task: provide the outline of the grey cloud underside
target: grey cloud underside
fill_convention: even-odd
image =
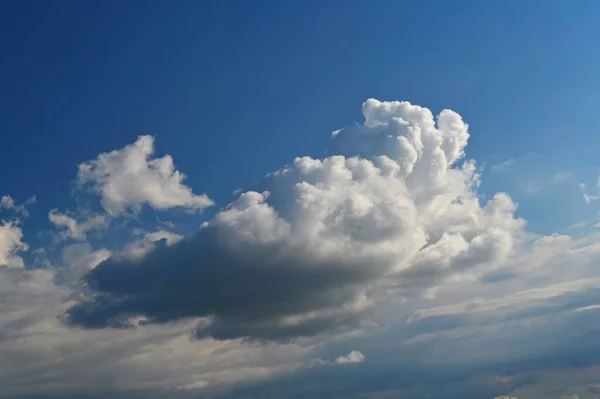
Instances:
[[[250,250],[234,250],[220,240],[212,227],[201,231],[194,237],[172,246],[158,249],[135,264],[114,259],[106,261],[87,275],[86,279],[90,287],[100,293],[90,301],[80,303],[68,311],[69,322],[89,327],[107,326],[122,327],[128,326],[127,315],[143,315],[151,322],[166,322],[188,317],[216,316],[210,325],[196,329],[197,336],[209,335],[221,339],[249,336],[270,339],[284,339],[301,335],[311,335],[336,325],[355,324],[358,320],[356,314],[341,314],[334,317],[315,319],[300,325],[281,326],[276,324],[278,318],[286,315],[306,312],[325,307],[340,307],[356,295],[357,286],[377,276],[376,271],[365,267],[357,260],[354,266],[329,263],[316,264],[309,271],[304,268],[302,252],[269,259]],[[270,253],[277,254],[277,248],[271,248]]]
[[[129,326],[133,318],[143,317],[146,323],[163,323],[186,318],[202,318],[195,330],[196,337],[245,338],[264,340],[286,340],[359,325],[378,301],[417,294],[452,277],[469,275],[486,266],[497,266],[513,252],[525,224],[514,216],[515,206],[507,195],[500,193],[482,206],[476,192],[479,178],[474,162],[460,162],[469,136],[466,125],[458,114],[444,109],[436,119],[429,110],[404,102],[384,102],[369,100],[363,104],[364,124],[341,130],[334,135],[329,153],[324,159],[298,158],[291,164],[269,175],[251,191],[244,192],[203,226],[198,233],[179,242],[161,246],[139,258],[114,257],[100,264],[84,278],[94,293],[69,309],[65,319],[72,324],[92,328]]]

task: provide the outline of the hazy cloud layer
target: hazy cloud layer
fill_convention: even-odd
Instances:
[[[197,395],[197,390],[220,390],[232,385],[264,379],[279,374],[318,366],[323,363],[312,357],[312,346],[294,344],[280,345],[243,345],[238,341],[217,342],[213,340],[191,341],[189,337],[189,325],[185,323],[126,330],[83,331],[66,327],[57,317],[71,302],[69,289],[54,285],[55,276],[52,270],[27,270],[0,267],[0,382],[2,398],[37,397],[42,394],[51,397],[95,397],[110,394],[124,397],[173,398]]]

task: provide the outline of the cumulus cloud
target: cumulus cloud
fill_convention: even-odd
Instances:
[[[87,233],[92,230],[106,228],[108,225],[108,219],[103,215],[94,215],[87,218],[80,222],[79,222],[74,218],[65,214],[61,213],[54,209],[49,212],[48,216],[50,221],[58,228],[62,229],[61,237],[77,240],[85,241]]]
[[[161,246],[135,259],[112,257],[89,272],[85,279],[95,293],[69,309],[66,317],[71,324],[88,327],[127,326],[131,317],[144,317],[148,323],[163,323],[186,318],[202,318],[195,330],[196,337],[284,340],[359,325],[373,304],[388,298],[420,295],[447,280],[477,279],[486,269],[497,267],[513,253],[522,239],[524,222],[513,215],[516,207],[508,195],[500,193],[483,204],[477,194],[479,178],[475,162],[463,159],[469,135],[467,126],[456,112],[444,109],[435,119],[430,110],[405,102],[383,102],[371,98],[363,104],[364,123],[336,131],[325,159],[302,158],[271,174],[251,190],[246,191],[202,226],[199,232],[170,246]],[[190,189],[165,190],[158,182],[181,182],[168,157],[146,162],[152,151],[152,138],[143,136],[133,145],[101,156],[80,166],[80,182],[93,182],[110,214],[120,213],[129,206],[135,211],[145,201],[156,208],[194,204]],[[140,191],[138,183],[144,181],[156,189]]]
[[[214,203],[205,194],[195,195],[190,188],[184,184],[185,175],[176,169],[171,156],[167,155],[160,158],[152,158],[154,151],[154,138],[150,136],[140,136],[135,143],[107,153],[102,153],[95,159],[82,163],[78,168],[77,182],[80,187],[85,187],[101,196],[102,205],[109,215],[117,216],[127,212],[138,213],[145,204],[157,210],[164,210],[179,207],[200,211]]]
[[[0,219],[0,266],[22,268],[24,265],[23,260],[19,255],[20,252],[28,250],[28,245],[23,242],[23,232],[20,226],[20,219],[16,216],[8,220]],[[28,217],[26,206],[35,202],[35,197],[32,197],[23,204],[18,205],[10,195],[5,195],[0,200],[0,208],[20,215],[24,217]]]
[[[359,351],[353,350],[347,355],[338,357],[335,361],[335,363],[340,364],[346,364],[359,363],[363,362],[365,358],[363,354]]]
[[[137,230],[134,241],[115,250],[94,248],[84,239],[91,230],[83,219],[51,211],[65,235],[77,240],[59,251],[64,270],[34,270],[0,267],[0,381],[6,397],[27,397],[43,392],[54,397],[144,397],[197,397],[200,391],[216,398],[215,390],[297,371],[303,388],[278,381],[266,385],[265,395],[233,392],[225,397],[361,397],[424,396],[437,397],[516,396],[515,383],[490,383],[485,373],[511,380],[504,375],[555,366],[589,365],[600,358],[595,317],[600,308],[600,283],[595,268],[600,252],[599,236],[572,237],[564,235],[536,236],[524,231],[524,222],[514,216],[516,206],[507,194],[498,193],[486,202],[476,194],[480,176],[474,163],[463,156],[469,132],[458,115],[445,110],[435,119],[428,110],[405,103],[386,103],[370,100],[363,105],[364,124],[338,130],[324,159],[298,158],[248,190],[239,192],[236,199],[204,224],[197,234],[185,238],[165,230]],[[10,246],[11,265],[24,265],[18,253],[25,248],[18,223],[8,225],[16,238]],[[409,324],[369,332],[376,320],[386,327],[412,314]],[[361,348],[370,358],[361,368],[340,366],[365,361],[361,352],[347,348]],[[362,392],[371,377],[381,392]],[[69,289],[83,275],[88,287]],[[359,326],[368,334],[338,332]],[[324,385],[315,377],[328,370]],[[279,383],[286,386],[279,391],[267,389]],[[189,340],[189,328],[201,340]],[[71,324],[59,323],[59,313]]]
[[[18,254],[19,252],[28,250],[28,245],[23,242],[23,233],[21,228],[16,224],[9,222],[0,222],[0,248],[0,266],[15,267],[23,267],[23,259]]]

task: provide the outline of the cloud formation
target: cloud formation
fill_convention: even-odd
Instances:
[[[429,110],[407,103],[368,101],[363,105],[364,124],[335,131],[325,158],[300,157],[243,192],[188,238],[163,229],[185,229],[153,217],[136,219],[136,228],[126,231],[132,220],[125,216],[153,203],[147,198],[132,206],[131,197],[107,216],[51,211],[48,216],[65,237],[78,242],[34,251],[48,260],[41,271],[23,263],[19,252],[27,249],[18,217],[0,226],[0,378],[3,395],[13,399],[44,393],[56,398],[109,397],[187,398],[205,394],[214,397],[398,397],[458,398],[501,395],[526,397],[514,388],[531,383],[533,371],[587,367],[600,362],[596,317],[600,307],[600,281],[595,267],[600,255],[600,236],[535,235],[524,230],[524,221],[514,216],[516,206],[508,195],[499,192],[487,202],[477,194],[480,177],[476,165],[464,156],[469,134],[465,122],[453,111],[442,111],[435,119]],[[128,185],[143,190],[147,174],[129,174]],[[86,239],[92,229],[103,227],[111,234],[104,240]],[[23,215],[12,199],[1,203],[2,210]],[[257,391],[244,383],[276,377]],[[102,189],[89,182],[83,185],[98,193],[106,206]],[[111,176],[121,175],[131,165],[124,161]],[[235,385],[235,391],[219,396],[223,389]],[[115,152],[126,154],[133,145]],[[569,388],[563,395],[581,391]]]
[[[250,191],[243,192],[195,234],[170,246],[159,247],[138,258],[112,257],[89,272],[85,279],[94,293],[68,310],[67,318],[70,323],[91,328],[128,326],[132,317],[143,317],[146,323],[163,323],[188,318],[201,318],[194,335],[221,339],[244,338],[264,340],[285,340],[360,325],[365,313],[378,301],[418,295],[447,280],[476,279],[484,271],[498,266],[512,254],[523,236],[524,221],[514,217],[515,205],[507,194],[499,193],[482,205],[477,193],[479,178],[474,162],[462,159],[469,135],[467,126],[456,112],[444,110],[435,118],[429,110],[406,102],[383,102],[371,98],[363,104],[364,124],[335,131],[327,157],[318,160],[306,156],[271,174]],[[142,136],[135,144],[102,156],[80,167],[80,181],[94,181],[108,212],[114,214],[146,201],[156,208],[177,202],[181,207],[191,201],[162,201],[163,196],[141,187],[155,187],[156,172],[130,185],[128,177],[152,152],[152,138]],[[161,158],[154,167],[143,166],[140,175],[145,177],[149,170],[171,170],[172,160]]]
[[[2,221],[0,225],[0,267],[4,266],[11,267],[23,267],[23,259],[17,254],[28,249],[28,245],[23,242],[23,233],[21,228],[14,223]]]
[[[496,164],[494,164],[490,167],[493,171],[502,172],[506,172],[509,168],[515,164],[515,158],[511,158]]]
[[[353,350],[347,355],[338,357],[335,361],[335,363],[340,364],[346,364],[359,363],[363,362],[365,358],[363,354],[359,351]]]
[[[69,238],[75,240],[85,241],[87,233],[92,230],[106,228],[109,222],[106,216],[102,215],[97,215],[91,216],[79,222],[74,218],[65,214],[61,213],[54,209],[49,212],[48,216],[50,221],[57,227],[63,230],[61,234],[63,238]]]
[[[61,254],[61,259],[65,266],[61,270],[59,276],[64,283],[69,282],[76,282],[90,270],[97,266],[97,265],[111,256],[111,251],[104,249],[93,250],[90,244],[86,242],[81,243],[76,243],[63,247]]]
[[[179,207],[200,211],[214,203],[206,194],[195,195],[190,188],[184,184],[185,175],[176,169],[171,156],[167,154],[161,158],[152,158],[154,151],[154,138],[150,136],[140,136],[135,143],[107,153],[102,153],[96,159],[85,162],[79,165],[77,183],[80,187],[84,187],[100,195],[102,204],[107,213],[112,216],[116,216],[129,212],[138,213],[145,204],[157,210],[164,210]]]
[[[0,200],[0,210],[7,211],[14,216],[7,220],[0,218],[0,267],[23,268],[24,264],[23,259],[19,256],[19,252],[26,251],[30,248],[23,240],[23,232],[20,226],[22,220],[14,214],[24,217],[28,217],[28,212],[26,206],[35,203],[35,197],[32,197],[23,204],[18,205],[10,195],[3,195]]]
[[[600,195],[593,195],[586,193],[587,185],[586,187],[585,183],[581,183],[580,182],[579,187],[581,190],[583,198],[586,203],[589,203],[600,200]],[[600,178],[599,178],[596,185],[600,188]]]
[[[59,322],[56,316],[61,313],[70,302],[71,293],[68,288],[55,285],[55,274],[53,270],[29,270],[0,267],[0,382],[2,398],[48,397],[75,398],[98,398],[107,397],[132,398],[196,398],[199,390],[212,391],[251,381],[255,382],[276,375],[321,365],[311,357],[311,347],[294,344],[276,345],[241,345],[239,341],[217,342],[213,340],[194,342],[189,339],[189,324],[183,323],[132,330],[111,330],[85,331],[69,328]],[[69,251],[76,261],[80,258],[74,252],[85,255],[84,243],[76,243],[79,248]]]
[[[24,217],[28,217],[29,213],[26,207],[36,202],[36,197],[34,196],[30,197],[27,201],[21,204],[17,204],[15,200],[9,195],[5,195],[0,198],[0,209],[7,210],[14,213],[19,214]]]
[[[164,230],[158,230],[158,231],[147,233],[143,233],[142,237],[126,245],[123,251],[123,255],[133,258],[139,258],[145,255],[155,247],[157,243],[162,242],[168,246],[169,246],[179,241],[183,238],[181,235]]]

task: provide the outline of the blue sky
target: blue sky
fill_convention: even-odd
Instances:
[[[9,370],[14,379],[8,397],[34,397],[51,386],[59,395],[129,395],[149,390],[174,399],[231,384],[242,395],[306,395],[304,382],[330,376],[337,395],[439,395],[443,390],[492,398],[503,393],[535,398],[549,382],[543,359],[553,358],[566,377],[561,389],[583,389],[579,398],[593,397],[584,374],[597,364],[598,345],[579,346],[547,333],[544,325],[578,324],[583,344],[596,327],[586,316],[596,311],[596,251],[600,162],[596,157],[599,139],[600,4],[594,1],[430,2],[359,1],[295,2],[138,1],[93,3],[68,1],[18,3],[1,5],[0,122],[0,198],[4,230],[0,229],[0,294],[18,298],[0,308],[7,314],[30,314],[30,318],[0,318],[9,334],[0,349],[20,360]],[[176,375],[163,366],[133,367],[126,381],[101,367],[110,357],[79,356],[92,375],[73,382],[81,365],[66,357],[58,376],[26,384],[27,358],[47,367],[56,350],[80,351],[92,342],[142,358],[160,359],[168,348],[184,371]],[[410,153],[393,151],[391,141],[368,141],[381,134],[410,137],[392,118],[403,117],[412,128],[440,138],[447,169],[419,152],[419,163],[409,167]],[[388,367],[435,374],[435,393],[389,374]],[[14,342],[58,318],[62,321],[46,345],[20,346]],[[442,358],[457,348],[482,352],[481,359],[467,358],[450,381]],[[400,165],[399,178],[383,182],[349,160],[356,155],[389,179],[381,155]],[[453,128],[430,127],[426,109],[436,116],[448,108],[459,114],[444,114]],[[518,340],[547,338],[522,360]],[[503,338],[483,325],[491,319],[500,331],[507,322],[520,333]],[[122,330],[131,315],[148,318],[148,326]],[[465,201],[456,215],[452,200],[439,210],[431,205],[441,197]],[[492,341],[506,350],[507,360],[482,350]],[[391,360],[388,349],[412,358],[425,351],[421,362]],[[220,367],[230,355],[251,359],[230,369]],[[198,360],[212,351],[227,353],[212,364]],[[508,293],[521,293],[523,304],[507,303]],[[270,274],[284,260],[293,270]],[[238,382],[221,376],[244,369]],[[338,175],[342,169],[354,175],[352,185]],[[358,377],[372,381],[362,387],[350,382]],[[327,253],[343,243],[351,248],[339,253]],[[563,312],[545,312],[548,300]],[[406,101],[425,108],[413,109],[393,101]],[[359,272],[359,264],[371,264],[371,272]],[[472,370],[483,365],[486,372],[472,377]],[[302,262],[291,253],[310,253]],[[467,166],[476,161],[477,178]],[[304,321],[283,326],[281,319]],[[247,338],[263,344],[243,346]],[[251,289],[226,277],[257,286]],[[186,281],[198,283],[188,293]],[[264,177],[289,165],[286,172]],[[348,267],[340,275],[334,264]],[[309,314],[319,319],[304,325]],[[196,320],[213,317],[211,325]],[[141,266],[130,273],[131,261]],[[388,297],[384,290],[401,290]]]
[[[2,184],[13,197],[26,198],[34,192],[45,207],[68,205],[74,166],[100,152],[130,144],[139,134],[155,134],[161,151],[170,153],[189,177],[189,184],[225,202],[232,190],[247,185],[299,155],[321,156],[330,132],[360,117],[356,106],[369,97],[387,100],[406,99],[434,110],[453,108],[466,118],[475,134],[467,149],[471,157],[486,164],[536,153],[546,157],[546,165],[566,169],[595,167],[596,131],[600,123],[595,109],[600,82],[596,72],[600,61],[600,44],[595,24],[598,3],[584,0],[566,10],[563,2],[514,2],[493,5],[462,2],[407,5],[401,2],[355,2],[297,6],[268,2],[256,4],[209,2],[183,2],[179,8],[156,2],[111,3],[94,6],[65,1],[54,4],[4,6],[4,27],[2,75],[2,148],[10,149],[1,161],[3,170],[12,170]]]

